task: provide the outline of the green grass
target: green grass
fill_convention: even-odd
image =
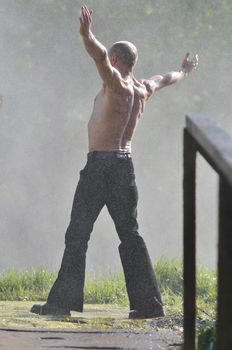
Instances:
[[[200,321],[201,319],[201,325],[198,331],[198,350],[216,350],[216,337],[215,326],[216,312],[217,284],[215,272],[208,268],[199,264],[198,263],[197,270],[197,316]],[[163,297],[163,300],[166,305],[167,313],[170,315],[183,315],[183,309],[182,301],[183,291],[183,266],[181,260],[170,260],[162,259],[155,265],[158,283],[161,289],[161,293]]]
[[[155,266],[158,285],[160,286],[162,297],[163,295],[163,301],[169,312],[174,315],[179,315],[183,314],[183,304],[182,300],[183,292],[183,265],[181,259],[167,259],[161,258]],[[197,317],[203,319],[210,320],[215,318],[215,313],[217,293],[217,289],[216,276],[215,272],[207,267],[198,264],[197,269]]]
[[[54,282],[57,274],[44,268],[38,268],[28,271],[6,271],[0,275],[0,300],[3,301],[45,301],[50,289]],[[197,316],[199,320],[203,321],[201,326],[198,331],[198,350],[213,350],[215,345],[215,323],[216,313],[215,313],[217,293],[216,276],[215,272],[204,266],[198,265],[197,270]],[[178,316],[182,317],[183,313],[183,268],[181,259],[168,259],[162,258],[155,264],[155,270],[158,284],[160,288],[167,316]],[[126,291],[124,276],[120,273],[103,276],[91,276],[87,277],[85,285],[85,304],[104,304],[106,309],[106,304],[112,304],[122,308],[120,312],[125,312],[128,308],[128,299]],[[11,316],[9,322],[12,322]],[[96,327],[99,326],[99,321]]]
[[[46,300],[49,291],[56,278],[55,273],[45,269],[39,268],[29,271],[6,271],[0,275],[0,300],[17,301],[27,300],[28,301],[36,300],[41,301]],[[158,285],[159,285],[167,313],[171,315],[182,315],[183,311],[182,298],[183,290],[182,261],[177,259],[166,259],[162,258],[156,263],[155,268]],[[113,274],[105,276],[93,276],[87,277],[85,288],[85,303],[90,304],[111,304],[128,305],[128,301],[123,274]],[[216,277],[214,272],[207,268],[199,265],[197,279],[197,297],[198,317],[205,319],[211,319],[215,318],[216,288]]]
[[[33,270],[20,272],[18,271],[7,271],[1,274],[0,275],[0,300],[6,300],[11,301],[15,300],[19,301],[24,300],[30,301],[31,300],[46,300],[47,294],[53,283],[55,279],[55,273],[42,268],[38,268]]]
[[[198,332],[198,350],[216,350],[216,333],[215,322],[211,322],[205,322],[205,324],[201,326]]]
[[[95,329],[100,330],[120,328],[123,329],[148,329],[145,320],[128,320],[128,307],[115,304],[84,304],[84,313],[80,313],[73,311],[71,317],[55,316],[48,315],[42,316],[31,313],[30,310],[35,301],[0,301],[0,327],[9,328],[50,329],[89,330]]]
[[[102,304],[116,304],[127,305],[128,301],[125,284],[124,277],[122,274],[113,274],[109,276],[104,276],[100,277],[94,276],[87,278],[85,286],[85,291],[84,293],[85,297],[85,302],[89,304],[97,303]]]

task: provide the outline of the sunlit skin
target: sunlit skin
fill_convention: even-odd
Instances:
[[[198,64],[198,57],[196,54],[191,60],[189,53],[186,54],[182,63],[180,70],[167,73],[163,75],[156,75],[148,79],[137,80],[133,74],[133,69],[126,64],[115,54],[110,54],[107,50],[94,36],[91,30],[93,11],[89,10],[87,6],[83,6],[80,21],[80,32],[87,52],[93,58],[99,74],[103,82],[103,86],[95,98],[93,109],[88,125],[89,151],[116,151],[131,152],[131,144],[133,135],[139,120],[144,110],[145,105],[149,98],[162,88],[177,82],[181,80],[195,70]],[[134,44],[126,42],[129,46]]]

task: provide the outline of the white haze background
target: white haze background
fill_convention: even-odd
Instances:
[[[95,96],[101,84],[93,62],[86,54],[79,33],[79,20],[81,1],[67,0],[0,0],[0,93],[2,97],[0,135],[0,270],[26,268],[43,266],[54,269],[59,269],[64,247],[64,236],[69,220],[73,197],[79,176],[79,172],[85,165],[87,149],[87,125]],[[206,113],[217,119],[228,132],[232,132],[231,113],[231,100],[232,83],[230,78],[232,49],[231,40],[231,19],[232,8],[229,1],[156,1],[109,0],[87,2],[94,11],[93,33],[108,48],[113,42],[124,39],[134,42],[139,52],[139,59],[135,72],[138,79],[178,69],[186,52],[198,53],[200,60],[199,69],[184,81],[158,93],[148,104],[135,136],[133,144],[133,155],[139,192],[139,218],[140,231],[148,246],[151,257],[154,262],[162,257],[182,257],[182,135],[186,113],[194,111]],[[203,159],[198,160],[198,260],[214,267],[215,263],[217,220],[217,177]],[[119,240],[109,215],[104,208],[98,219],[91,237],[87,258],[88,272],[104,273],[121,269],[118,251]]]

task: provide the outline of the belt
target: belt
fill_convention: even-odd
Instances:
[[[131,153],[128,153],[120,151],[92,151],[88,153],[87,156],[88,159],[121,159],[127,159],[131,158]]]

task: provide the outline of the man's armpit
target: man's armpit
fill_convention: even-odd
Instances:
[[[146,100],[147,99],[153,95],[154,94],[156,85],[153,80],[145,79],[139,81],[145,86],[147,92],[147,96]]]
[[[96,62],[96,65],[100,76],[103,81],[107,86],[112,87],[116,85],[119,85],[121,81],[121,76],[119,72],[111,65],[109,60],[110,59],[106,58],[107,59],[101,62]]]

